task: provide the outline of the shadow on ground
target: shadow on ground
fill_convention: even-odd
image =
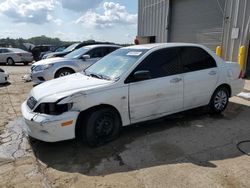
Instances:
[[[51,168],[66,172],[76,172],[91,176],[100,175],[105,175],[120,172],[124,172],[162,165],[187,162],[206,167],[216,168],[212,161],[226,159],[243,155],[237,150],[236,145],[238,141],[250,138],[250,128],[249,124],[250,120],[250,107],[234,103],[230,103],[227,109],[222,115],[212,116],[208,115],[206,109],[202,108],[170,116],[160,120],[145,123],[124,128],[121,137],[115,141],[99,148],[91,148],[75,140],[56,143],[46,143],[31,139],[31,144],[37,158]]]
[[[2,87],[6,87],[12,84],[9,82],[4,83],[0,84],[0,89]]]

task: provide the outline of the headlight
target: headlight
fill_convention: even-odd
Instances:
[[[70,110],[73,106],[73,103],[65,104],[57,104],[58,102],[54,103],[43,103],[39,104],[37,108],[34,111],[34,112],[43,114],[52,115],[59,115]]]
[[[45,65],[39,65],[37,66],[32,70],[37,71],[42,71],[50,68],[54,65],[52,64],[47,64]]]

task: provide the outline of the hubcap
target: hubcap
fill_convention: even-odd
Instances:
[[[112,117],[110,115],[106,114],[99,118],[96,122],[95,131],[97,139],[98,138],[103,137],[101,138],[105,137],[105,138],[109,136],[109,135],[113,133],[112,132],[114,125],[114,121]]]
[[[221,90],[222,91],[219,91],[216,95],[214,99],[214,105],[217,110],[221,110],[224,109],[227,103],[228,97],[225,91]]]
[[[70,75],[70,72],[63,72],[59,74],[59,77],[61,77],[65,76]]]
[[[9,59],[8,61],[8,65],[12,65],[13,64],[13,60]]]

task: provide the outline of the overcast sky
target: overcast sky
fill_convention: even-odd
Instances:
[[[110,0],[112,1],[102,0],[0,0],[0,38],[5,38],[7,37],[16,38],[20,37],[25,38],[36,36],[44,35],[52,37],[58,37],[63,40],[68,40],[81,41],[89,39],[93,39],[103,41],[109,41],[123,43],[132,43],[137,33],[137,22],[138,0]]]

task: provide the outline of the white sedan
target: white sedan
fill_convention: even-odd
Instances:
[[[0,63],[6,63],[8,65],[15,65],[15,63],[23,63],[24,65],[28,65],[29,63],[33,61],[33,55],[30,53],[21,49],[15,48],[0,48]]]
[[[4,70],[0,68],[0,84],[3,84],[7,82],[8,81],[8,77],[9,77],[8,73],[4,71]]]
[[[224,111],[228,104],[229,98],[239,93],[243,88],[244,82],[241,78],[241,72],[238,63],[226,62],[218,57],[210,50],[203,46],[194,44],[172,43],[166,44],[154,44],[133,46],[119,49],[105,57],[81,73],[75,74],[46,82],[32,89],[27,100],[22,105],[22,112],[26,125],[26,131],[32,137],[48,142],[53,142],[71,139],[79,136],[90,145],[95,146],[112,140],[118,136],[121,129],[121,127],[140,122],[151,120],[182,111],[208,105],[211,113],[220,113]]]

